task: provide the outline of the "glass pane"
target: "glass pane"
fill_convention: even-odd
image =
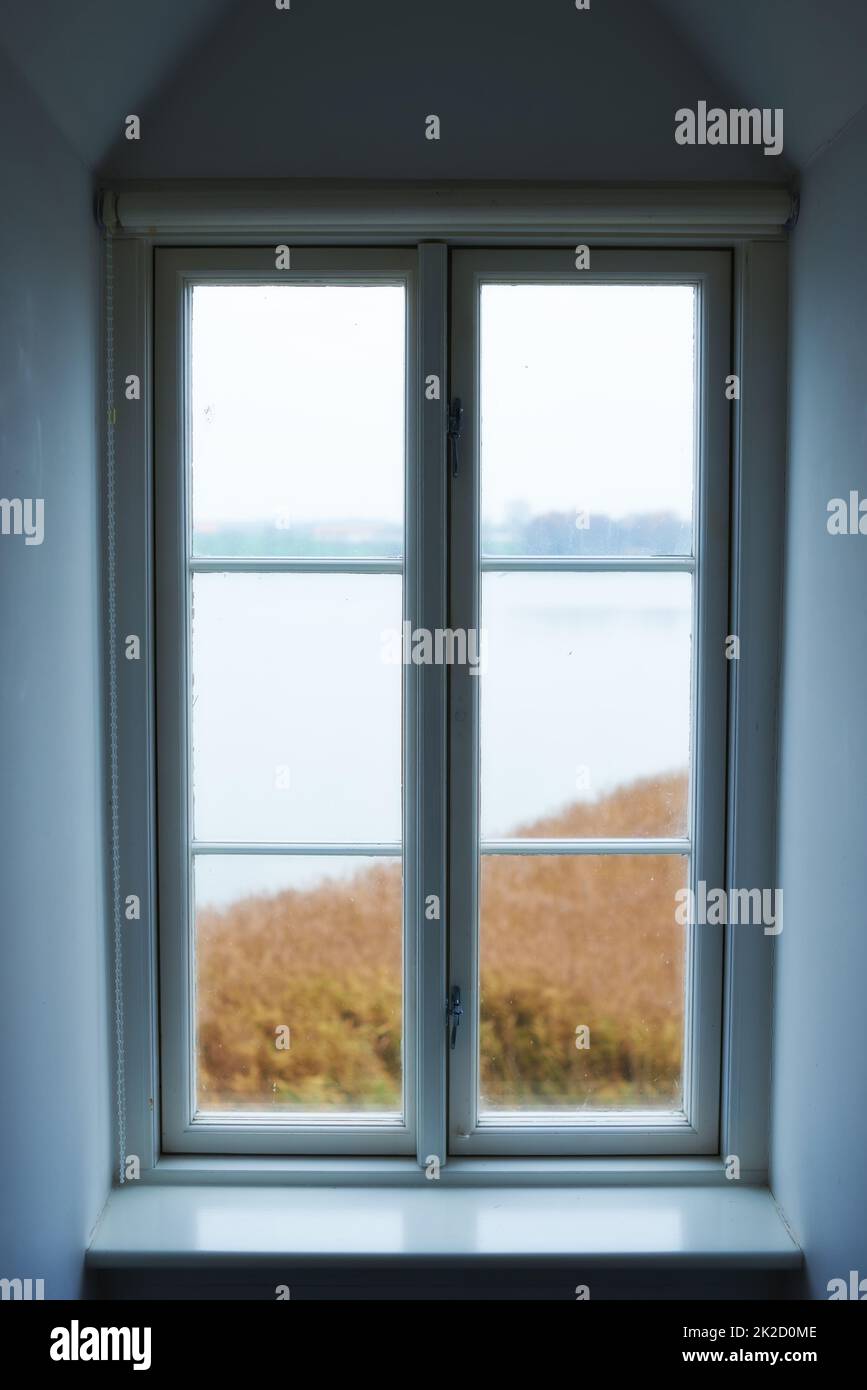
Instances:
[[[589,1109],[677,1110],[682,1105],[685,928],[676,923],[676,894],[687,882],[687,858],[679,856],[488,856],[482,857],[480,965],[480,1111],[578,1112]]]
[[[402,996],[401,861],[354,857],[198,856],[195,865],[196,923],[197,1105],[201,1113],[250,1110],[338,1117],[356,1111],[400,1114],[402,1107]]]
[[[384,633],[401,629],[402,580],[399,575],[220,573],[193,576],[193,678],[192,701],[194,817],[195,837],[207,840],[364,842],[401,841],[401,667],[385,660]]]
[[[485,837],[682,836],[687,832],[687,788],[690,745],[691,575],[680,573],[485,573],[481,590],[485,661],[481,677],[481,822]]]
[[[695,288],[687,285],[549,284],[483,284],[481,291],[481,396],[482,552],[525,556],[687,554],[692,547],[695,363]]]
[[[404,454],[405,291],[403,285],[197,285],[192,292],[191,403],[193,546],[196,555],[397,556],[402,550]]]

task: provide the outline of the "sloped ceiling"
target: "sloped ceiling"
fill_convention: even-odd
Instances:
[[[591,0],[591,10],[577,13],[571,0],[439,0],[431,7],[416,0],[295,0],[282,12],[270,0],[0,0],[0,43],[82,159],[105,176],[124,177],[284,176],[647,179],[783,178],[821,150],[867,101],[867,0]],[[677,148],[672,137],[674,108],[703,100],[720,105],[783,106],[787,149],[782,159],[767,159],[754,150]],[[444,140],[418,146],[418,117],[434,110],[443,118]],[[145,120],[141,143],[122,141],[123,117],[133,111]]]
[[[739,96],[741,105],[784,108],[786,151],[800,170],[867,104],[867,0],[723,0],[653,0],[661,12],[691,42],[704,61]]]
[[[58,127],[86,165],[96,167],[115,138],[125,115],[132,113],[171,76],[191,49],[237,0],[72,0],[0,0],[0,46],[22,73]]]
[[[603,180],[782,179],[788,174],[785,159],[767,159],[755,148],[678,146],[674,139],[674,111],[701,96],[727,104],[728,89],[648,0],[593,0],[590,11],[577,11],[571,0],[414,0],[293,0],[289,12],[260,1],[237,4],[182,70],[146,109],[141,142],[117,141],[100,172],[109,177],[290,177]],[[430,112],[441,116],[442,140],[424,140],[424,117]]]

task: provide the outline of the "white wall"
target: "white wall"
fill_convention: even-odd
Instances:
[[[4,57],[0,57],[0,167],[3,171],[0,258],[0,497],[45,499],[44,543],[26,547],[22,536],[0,535],[0,946],[0,1110],[4,1117],[0,1182],[0,1277],[44,1278],[47,1298],[75,1297],[80,1291],[84,1248],[108,1191],[110,1159],[103,782],[100,727],[99,452],[97,439],[99,286],[98,241],[92,215],[91,178]]]
[[[867,495],[867,113],[809,169],[803,183],[803,211],[793,241],[791,265],[790,462],[787,512],[779,850],[786,923],[778,944],[776,983],[772,1187],[806,1253],[809,1296],[824,1299],[828,1280],[856,1269],[867,1279],[867,1095],[864,1084],[867,1001],[867,793],[864,774],[867,718],[867,536],[830,536],[826,530],[828,500],[856,490]]]

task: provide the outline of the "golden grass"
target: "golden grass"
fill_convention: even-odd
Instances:
[[[683,929],[675,923],[675,891],[684,884],[684,864],[676,857],[491,856],[484,859],[481,882],[481,1082],[484,1101],[493,1108],[672,1104],[679,1097],[683,1017]],[[401,1085],[401,876],[399,866],[382,863],[348,879],[325,881],[313,889],[246,898],[224,910],[202,908],[197,915],[198,1084],[202,1109],[383,1110],[399,1108]],[[657,835],[681,819],[687,780],[679,775],[636,783],[594,803],[576,803],[558,815],[519,829],[517,834],[541,836]],[[590,1028],[590,1049],[576,1049],[576,1027]],[[277,1050],[275,1029],[290,1028],[289,1050]],[[422,920],[420,930],[439,929]]]

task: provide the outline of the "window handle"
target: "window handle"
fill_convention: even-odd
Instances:
[[[457,478],[459,467],[459,444],[462,427],[463,409],[461,398],[457,397],[451,402],[449,410],[447,435],[450,447],[452,460],[452,476]]]
[[[450,1049],[455,1050],[457,1033],[463,1014],[460,987],[454,986],[451,992],[451,1001],[447,1005],[447,1017],[451,1020]]]

